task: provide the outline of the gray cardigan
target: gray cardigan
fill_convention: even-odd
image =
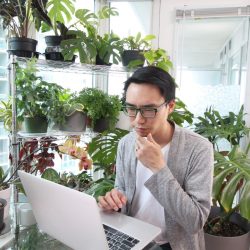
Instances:
[[[167,237],[173,250],[201,250],[205,249],[203,229],[203,226],[208,216],[210,209],[212,183],[213,163],[213,150],[212,145],[208,140],[193,132],[176,125],[170,147],[168,159],[166,166],[158,172],[152,175],[145,185],[152,194],[164,208],[167,231]],[[130,215],[131,206],[135,192],[136,184],[136,173],[137,159],[135,155],[135,140],[136,136],[135,132],[131,132],[121,139],[118,146],[116,166],[116,176],[115,187],[125,194],[128,200],[126,205],[122,210],[122,212]]]

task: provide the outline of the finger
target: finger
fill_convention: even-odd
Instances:
[[[110,207],[116,211],[118,211],[119,207],[117,203],[116,204],[117,200],[116,202],[111,195],[111,194],[109,191],[105,196],[105,198],[104,196],[106,202],[108,203]]]
[[[105,210],[113,210],[113,208],[106,202],[104,197],[103,196],[99,196],[98,199],[98,206]]]
[[[120,198],[124,206],[126,204],[127,200],[126,195],[125,197],[122,193],[122,197]]]
[[[119,208],[122,208],[122,204],[123,206],[122,202],[121,197],[122,199],[123,194],[114,189],[111,191],[111,195],[114,201]]]
[[[147,140],[153,143],[156,143],[154,139],[153,138],[151,133],[149,133],[147,137]]]

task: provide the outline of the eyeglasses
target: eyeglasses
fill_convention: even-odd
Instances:
[[[148,118],[153,118],[155,117],[157,112],[158,112],[160,108],[169,103],[166,101],[160,105],[156,107],[145,107],[137,108],[133,106],[125,106],[123,107],[123,111],[127,116],[132,117],[136,117],[138,112],[143,116],[141,117]]]

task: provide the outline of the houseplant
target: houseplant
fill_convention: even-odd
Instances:
[[[12,121],[12,101],[10,97],[7,101],[0,101],[0,122],[1,120],[4,124],[4,128],[8,131],[11,131]]]
[[[111,16],[119,15],[115,8],[110,8],[105,6],[96,14],[86,9],[80,9],[75,12],[75,16],[77,20],[70,28],[67,34],[71,36],[71,38],[62,42],[61,45],[63,55],[66,60],[71,60],[76,52],[79,54],[80,62],[82,63],[95,64],[98,51],[102,51],[99,58],[107,62],[107,56],[106,52],[108,52],[108,58],[111,55],[115,55],[115,58],[117,58],[116,52],[111,52],[113,47],[116,51],[118,45],[117,41],[117,37],[113,34],[114,35],[106,35],[102,36],[98,34],[101,21],[108,18]],[[112,47],[108,49],[107,43]],[[116,59],[113,61],[116,62]]]
[[[122,39],[121,41],[123,48],[122,52],[121,53],[121,57],[123,66],[135,67],[136,66],[143,66],[145,59],[143,53],[146,49],[147,50],[151,48],[151,41],[156,38],[155,37],[154,35],[147,35],[143,38],[140,32],[139,32],[134,36],[129,36],[127,37]],[[131,66],[130,62],[131,63],[133,64]]]
[[[173,66],[172,62],[171,62],[169,57],[167,53],[164,49],[159,48],[157,49],[150,49],[146,51],[143,52],[143,54],[146,60],[146,64],[149,66],[155,66],[161,68],[166,71],[168,72]]]
[[[47,116],[54,104],[54,102],[58,100],[58,96],[62,90],[62,87],[54,83],[49,83],[45,81],[40,77],[36,75],[37,71],[35,59],[32,59],[27,62],[27,66],[23,68],[18,65],[16,67],[16,76],[15,83],[17,87],[17,94],[16,98],[17,106],[17,118],[25,122],[25,126],[26,132],[34,133],[35,132],[39,133],[43,133],[47,131],[48,123],[48,118]]]
[[[80,91],[78,96],[75,100],[83,105],[86,110],[88,116],[91,120],[91,125],[95,132],[101,132],[104,130],[113,128],[118,118],[119,112],[121,109],[121,103],[119,97],[115,96],[109,95],[101,90],[94,88],[85,88]]]
[[[97,35],[96,44],[97,55],[96,58],[96,64],[99,65],[111,65],[112,63],[117,64],[121,61],[120,54],[122,47],[120,42],[120,38],[112,32],[109,34],[104,34],[103,36]]]
[[[87,117],[86,119],[86,114],[84,110],[84,106],[76,101],[76,93],[72,93],[69,89],[60,88],[59,87],[54,99],[50,101],[50,108],[48,112],[47,117],[50,122],[50,128],[55,129],[66,131],[77,132],[81,132],[85,131],[86,127]]]
[[[41,30],[42,32],[46,32],[52,30],[54,33],[54,35],[46,36],[45,40],[47,47],[45,51],[45,55],[46,59],[59,60],[63,60],[63,56],[60,52],[60,45],[61,41],[68,38],[67,34],[68,30],[66,24],[70,22],[75,11],[74,4],[74,0],[32,0],[32,7],[33,15],[35,19],[35,24],[37,31]]]
[[[30,38],[29,32],[32,26],[32,8],[31,6],[32,0],[0,0],[0,15],[3,20],[3,28],[8,29],[9,33],[8,46],[8,51],[12,54],[19,56],[26,57],[31,57],[35,55],[37,40]]]
[[[211,214],[204,227],[205,231],[206,247],[208,250],[227,249],[235,249],[236,245],[238,249],[246,249],[249,244],[248,238],[249,236],[249,226],[247,222],[250,218],[249,196],[250,188],[250,159],[247,155],[250,145],[247,146],[246,152],[242,152],[239,145],[241,139],[244,135],[248,135],[249,131],[244,120],[244,112],[242,106],[238,114],[231,112],[227,115],[223,116],[217,111],[211,108],[207,109],[203,117],[198,117],[199,122],[195,123],[195,131],[208,138],[213,144],[215,149],[214,153],[215,163],[214,168],[213,191],[212,195],[214,208],[212,206]],[[226,151],[222,148],[220,148],[218,144],[221,139],[228,141],[230,149]]]
[[[10,180],[9,175],[11,168],[8,168],[5,172],[4,170],[0,165],[0,197],[5,200],[6,200],[7,204],[4,209],[4,218],[7,218],[9,214],[10,200],[11,189],[10,184]]]

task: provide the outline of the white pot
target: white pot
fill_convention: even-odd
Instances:
[[[7,201],[7,205],[5,206],[4,213],[4,219],[6,219],[7,218],[9,214],[10,204],[11,188],[11,187],[8,188],[0,191],[0,198],[2,198],[6,200]]]

